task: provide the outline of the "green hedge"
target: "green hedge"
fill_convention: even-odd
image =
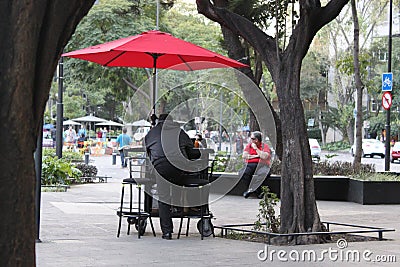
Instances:
[[[346,176],[350,176],[355,175],[353,165],[351,162],[345,162],[337,161],[335,162],[322,161],[318,162],[313,162],[313,175]],[[278,160],[274,160],[271,167],[271,173],[279,175],[281,174],[281,162]],[[375,168],[374,164],[361,164],[361,169],[360,173],[375,173]]]
[[[317,139],[320,143],[322,140],[321,130],[318,128],[309,128],[311,129],[307,129],[308,138],[313,139]]]

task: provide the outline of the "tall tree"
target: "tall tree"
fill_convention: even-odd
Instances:
[[[343,11],[334,21],[327,26],[324,30],[330,32],[330,38],[332,56],[333,66],[331,78],[334,78],[331,94],[336,101],[333,105],[339,110],[337,121],[343,121],[339,128],[345,140],[349,140],[351,144],[354,143],[354,120],[353,111],[355,104],[355,100],[354,96],[356,92],[355,85],[354,73],[353,54],[348,55],[354,51],[354,27],[351,4],[343,10]],[[363,18],[359,22],[359,45],[360,51],[364,51],[370,46],[373,35],[380,21],[385,21],[388,0],[377,0],[375,1],[357,1],[357,11],[359,18]],[[346,64],[349,58],[350,71],[340,71],[342,63]],[[366,76],[361,78],[364,85],[368,85],[369,80],[371,76]],[[373,69],[372,64],[374,63],[370,60],[365,67],[369,67],[372,72]],[[368,89],[370,95],[375,87],[370,86]],[[364,66],[359,69],[362,71]],[[373,94],[372,98],[376,99]]]
[[[356,118],[356,135],[355,137],[356,151],[353,163],[353,166],[356,172],[360,171],[361,165],[362,141],[362,127],[363,123],[362,105],[363,85],[361,79],[360,69],[359,50],[359,37],[360,33],[358,16],[357,9],[356,0],[351,0],[352,14],[353,19],[354,35],[353,55],[354,77],[357,95],[356,108],[357,113]]]
[[[312,164],[304,119],[304,113],[300,96],[300,73],[302,61],[307,52],[314,37],[321,28],[335,18],[349,0],[330,0],[326,6],[321,6],[320,0],[300,0],[298,4],[300,15],[297,25],[293,26],[292,34],[286,46],[280,47],[279,36],[274,37],[267,34],[244,17],[230,11],[216,7],[208,0],[196,0],[198,12],[228,28],[233,32],[241,36],[254,47],[266,65],[276,86],[279,102],[281,120],[283,147],[281,184],[281,233],[289,233],[313,231],[322,231],[322,226],[316,205],[312,169]],[[312,236],[304,236],[297,239],[298,243],[322,242],[322,237]],[[295,242],[295,238],[287,241]]]
[[[0,135],[0,145],[5,155],[0,158],[0,212],[2,216],[0,223],[1,242],[0,247],[0,266],[35,266],[35,244],[36,232],[34,210],[34,199],[35,179],[33,153],[36,147],[36,142],[41,125],[45,105],[49,95],[49,91],[53,75],[62,50],[80,20],[88,11],[93,4],[95,0],[34,0],[11,1],[0,1],[0,91],[0,124],[2,128]]]

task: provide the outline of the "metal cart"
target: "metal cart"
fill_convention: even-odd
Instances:
[[[128,235],[130,230],[130,225],[133,224],[138,232],[139,239],[145,233],[148,219],[150,220],[153,233],[155,235],[151,218],[159,217],[157,195],[157,186],[155,179],[154,170],[146,154],[144,147],[140,146],[124,150],[129,167],[130,177],[124,180],[122,185],[121,204],[117,214],[119,217],[119,225],[117,237],[119,236],[122,218],[127,218],[128,226]],[[178,239],[182,230],[183,219],[187,219],[186,232],[186,236],[188,235],[190,219],[198,218],[197,228],[202,238],[214,234],[214,228],[211,219],[214,217],[207,204],[200,206],[202,207],[186,208],[172,206],[172,218],[181,218],[179,228]],[[205,179],[209,179],[212,174],[214,161],[209,159],[209,153],[214,151],[209,149],[202,149],[206,153],[202,153],[203,156],[200,160],[207,162],[206,166],[202,163],[203,168],[196,174]],[[135,208],[133,205],[133,195],[132,190],[135,185],[138,189],[138,204]],[[124,200],[124,188],[127,184],[130,188],[130,196],[128,202]],[[143,208],[141,205],[141,196],[144,191],[144,195]]]

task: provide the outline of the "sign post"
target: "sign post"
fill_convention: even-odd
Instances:
[[[389,0],[389,13],[388,24],[389,28],[388,41],[388,58],[387,73],[382,74],[382,91],[392,91],[393,83],[393,76],[391,72],[392,70],[392,23],[393,19],[392,10],[392,0]],[[386,133],[385,144],[385,171],[390,171],[390,135],[391,137],[390,128],[390,104],[386,112],[386,122],[385,129]],[[390,97],[391,99],[391,94]]]

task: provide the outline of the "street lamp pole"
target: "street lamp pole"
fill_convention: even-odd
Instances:
[[[386,120],[385,131],[386,135],[385,142],[385,171],[389,171],[390,169],[390,136],[391,138],[390,129],[390,107],[389,107],[386,112]],[[388,24],[389,28],[388,45],[388,73],[392,72],[391,71],[392,51],[392,0],[390,0],[389,3],[389,15]]]
[[[219,138],[220,136],[219,143],[219,151],[223,150],[222,149],[222,112],[223,114],[222,109],[222,89],[220,92],[220,114],[219,131]]]
[[[63,138],[63,85],[63,57],[61,57],[59,61],[58,70],[58,89],[57,110],[56,131],[56,154],[58,158],[62,158]]]

